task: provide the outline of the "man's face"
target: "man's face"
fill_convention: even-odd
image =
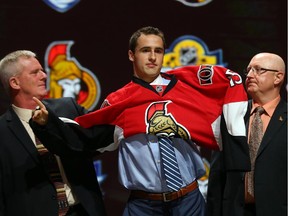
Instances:
[[[18,61],[20,61],[22,65],[22,72],[18,75],[14,76],[18,83],[19,93],[19,94],[30,97],[34,96],[42,99],[46,94],[46,80],[47,76],[39,62],[36,58],[32,58],[26,59],[27,58],[22,58]]]
[[[144,35],[142,34],[138,39],[136,48],[135,49],[135,53],[133,53],[130,49],[128,53],[129,57],[129,58],[133,63],[134,71],[134,75],[139,78],[147,82],[152,82],[159,74],[162,67],[163,60],[164,54],[164,46],[161,37],[154,35]]]
[[[260,68],[264,68],[273,69],[275,68],[272,62],[270,59],[263,56],[257,56],[253,58],[252,58],[247,68],[251,68],[251,70],[246,72],[248,72],[247,77],[245,82],[247,91],[252,97],[255,95],[264,95],[272,91],[273,91],[277,72],[269,71],[262,70],[260,74],[257,74],[256,70],[260,71]]]

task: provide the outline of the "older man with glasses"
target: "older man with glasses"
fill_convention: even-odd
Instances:
[[[282,99],[280,95],[281,89],[285,79],[285,63],[281,57],[272,53],[259,53],[252,58],[245,72],[246,78],[245,83],[247,91],[252,100],[249,101],[248,110],[245,119],[247,129],[247,133],[249,152],[251,163],[251,172],[231,171],[227,171],[223,162],[223,157],[222,153],[216,152],[213,156],[211,166],[207,200],[208,204],[208,215],[219,216],[287,216],[287,102]]]

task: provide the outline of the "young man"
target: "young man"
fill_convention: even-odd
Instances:
[[[1,135],[0,148],[0,216],[55,216],[62,215],[85,216],[106,215],[101,193],[94,168],[92,159],[77,152],[71,150],[67,148],[62,150],[64,153],[58,163],[59,171],[64,182],[65,200],[57,201],[57,197],[55,185],[52,182],[45,165],[45,161],[41,157],[41,153],[37,151],[37,146],[36,138],[28,123],[37,104],[32,98],[35,97],[42,100],[46,94],[46,74],[33,52],[25,50],[18,50],[7,55],[0,62],[0,76],[3,86],[9,95],[11,100],[11,104],[8,110],[0,118],[0,131]],[[62,99],[51,99],[43,100],[44,104],[60,116],[72,119],[86,113],[85,109],[76,104],[76,102],[70,98],[64,98]],[[103,134],[108,135],[110,130],[113,135],[114,127],[108,126]]]
[[[249,150],[245,153],[251,157],[251,172],[237,172],[227,171],[226,164],[222,162],[223,157],[222,153],[217,153],[211,165],[208,192],[208,215],[215,216],[268,216],[273,215],[282,216],[287,215],[287,103],[280,96],[281,86],[283,85],[285,76],[285,63],[281,57],[272,53],[259,53],[254,56],[248,65],[246,72],[246,80],[245,82],[247,91],[251,97],[245,119],[248,133],[247,132]],[[256,111],[260,107],[264,109],[260,114],[261,119],[257,124],[256,129],[261,129],[262,133],[257,146],[254,140],[257,134],[253,132],[253,119],[256,119]]]
[[[119,90],[110,94],[103,103],[101,109],[79,118],[75,119],[81,126],[90,130],[94,125],[105,124],[117,125],[114,144],[119,148],[119,175],[120,183],[132,192],[125,209],[123,215],[147,216],[154,215],[205,216],[205,201],[198,188],[197,181],[205,172],[204,165],[194,142],[200,145],[214,149],[218,149],[221,144],[220,129],[221,114],[223,110],[231,112],[225,112],[225,117],[227,121],[231,137],[236,136],[245,137],[245,127],[243,119],[246,109],[247,98],[239,75],[225,68],[208,65],[186,67],[170,71],[166,73],[160,73],[164,57],[165,45],[164,35],[158,28],[150,27],[145,27],[136,31],[130,38],[128,56],[133,65],[133,76],[132,81]],[[40,102],[41,110],[35,113],[34,120],[42,125],[47,123],[47,112]],[[92,149],[100,148],[100,146],[90,141],[90,145],[79,146],[79,148]],[[74,138],[77,142],[69,141],[69,145],[77,149],[77,143],[82,142]],[[173,158],[176,154],[176,160],[167,165],[167,161]],[[42,132],[43,139],[53,136],[53,132],[45,136]],[[171,158],[164,154],[165,151],[169,151]],[[79,139],[86,139],[84,135],[80,135]],[[166,171],[173,173],[172,178]],[[230,123],[232,118],[235,125]],[[40,121],[44,117],[44,123]],[[66,141],[70,137],[64,137]],[[68,128],[63,127],[63,131]],[[172,144],[172,149],[168,149]]]

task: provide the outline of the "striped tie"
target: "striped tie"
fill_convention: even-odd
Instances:
[[[39,139],[36,138],[36,146],[39,153],[41,157],[41,160],[48,173],[51,180],[56,188],[58,205],[58,216],[65,216],[67,212],[69,209],[69,205],[67,199],[63,181],[62,177],[60,173],[59,167],[55,156],[46,149],[43,144],[40,143]]]
[[[166,179],[167,187],[173,190],[174,191],[178,191],[181,187],[183,183],[179,169],[175,154],[174,149],[172,145],[172,140],[167,137],[159,137],[159,144],[164,172]]]

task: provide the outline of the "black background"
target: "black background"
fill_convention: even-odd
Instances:
[[[40,62],[44,67],[44,56],[48,45],[54,41],[71,40],[75,42],[70,51],[72,56],[76,58],[81,65],[95,73],[101,85],[101,95],[100,102],[111,92],[121,87],[131,80],[132,67],[128,57],[128,41],[132,33],[139,28],[148,25],[157,27],[164,31],[168,47],[177,38],[183,35],[193,35],[203,40],[210,50],[223,49],[223,62],[228,63],[227,67],[240,73],[245,68],[254,54],[261,52],[273,52],[279,54],[287,63],[287,0],[215,0],[202,7],[188,7],[175,0],[143,0],[101,1],[83,0],[70,10],[65,13],[56,12],[40,0],[1,0],[0,5],[0,58],[13,51],[21,49],[28,49],[37,53]],[[102,172],[109,174],[102,186],[109,215],[121,215],[127,198],[127,191],[120,186],[117,179],[117,152],[110,152],[99,157],[103,162]],[[9,102],[0,85],[0,114],[6,110]],[[286,98],[287,93],[284,88],[281,95]]]

